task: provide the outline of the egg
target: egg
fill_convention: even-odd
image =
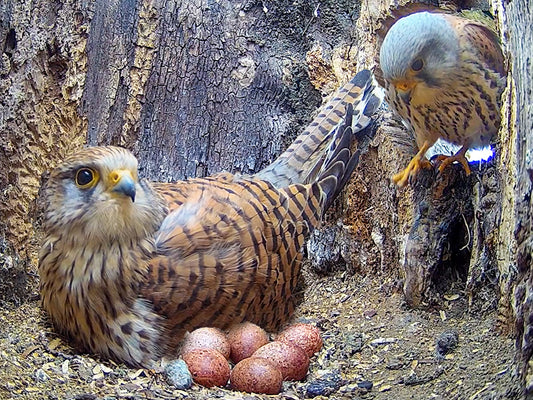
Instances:
[[[230,359],[237,364],[242,360],[249,357],[259,348],[269,342],[269,338],[266,332],[260,327],[255,324],[249,322],[246,322],[232,326],[227,336],[231,348],[230,355]]]
[[[281,391],[283,379],[283,375],[273,362],[264,358],[253,357],[246,358],[236,364],[231,372],[230,379],[231,388],[237,390],[252,393],[270,394],[271,395],[277,394]]]
[[[229,380],[230,372],[230,367],[228,361],[221,353],[216,350],[208,349],[193,349],[182,355],[183,360],[185,361],[194,381],[199,384],[206,387],[221,386],[225,386]]]
[[[230,345],[224,332],[218,328],[208,327],[203,327],[195,330],[186,335],[181,346],[180,354],[183,355],[194,349],[211,349],[216,350],[222,354],[227,359],[229,359],[230,353]]]
[[[303,323],[298,323],[288,327],[284,330],[276,337],[276,341],[279,341],[292,344],[302,348],[310,358],[311,357],[322,348],[323,343],[319,329],[315,326]]]
[[[278,341],[273,341],[259,348],[252,356],[253,357],[265,358],[273,362],[281,371],[284,380],[301,380],[306,376],[309,366],[309,358],[303,349],[292,344]]]

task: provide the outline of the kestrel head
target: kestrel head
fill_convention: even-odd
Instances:
[[[84,149],[70,156],[52,172],[44,190],[45,210],[45,228],[48,233],[63,234],[81,233],[82,238],[99,242],[138,238],[154,232],[161,223],[164,212],[162,201],[152,190],[148,183],[138,180],[137,160],[128,150],[116,147],[93,147]]]
[[[427,12],[420,12],[399,19],[389,30],[383,42],[380,52],[380,65],[385,79],[392,85],[407,105],[415,94],[421,96],[452,82],[460,60],[460,47],[455,33],[451,26],[441,15]]]

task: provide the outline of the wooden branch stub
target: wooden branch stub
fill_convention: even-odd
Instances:
[[[462,242],[457,241],[458,232],[460,236],[463,225],[472,218],[472,206],[471,202],[472,186],[461,167],[457,165],[447,168],[441,173],[437,173],[435,168],[422,170],[412,183],[412,223],[406,240],[403,267],[405,277],[403,289],[406,301],[411,307],[419,307],[428,296],[433,280],[438,278],[435,274],[438,269],[456,257],[457,253],[468,251],[464,244],[464,238]]]

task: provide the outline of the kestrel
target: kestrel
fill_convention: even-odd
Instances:
[[[424,158],[426,151],[440,138],[463,147],[453,157],[439,156],[443,161],[439,167],[440,171],[455,161],[460,162],[468,175],[470,171],[465,155],[468,148],[486,146],[499,129],[500,119],[501,96],[505,85],[505,71],[503,54],[496,34],[482,24],[461,17],[438,13],[418,12],[399,19],[389,30],[382,44],[380,54],[380,66],[387,84],[387,101],[413,131],[419,151],[404,170],[392,178],[401,187],[422,167],[429,163]]]
[[[247,320],[273,330],[290,317],[294,307],[293,294],[299,275],[303,243],[347,180],[356,164],[357,156],[349,150],[353,132],[369,122],[369,117],[380,104],[371,73],[364,69],[339,91],[337,95],[293,144],[273,165],[254,176],[238,176],[227,173],[172,183],[151,183],[138,177],[136,158],[127,150],[116,147],[94,147],[84,149],[69,157],[52,172],[43,190],[45,238],[39,256],[42,303],[57,329],[85,350],[135,366],[150,367],[161,355],[172,355],[185,332],[201,326],[226,327]]]

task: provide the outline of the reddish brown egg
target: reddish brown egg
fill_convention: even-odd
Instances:
[[[323,343],[319,329],[312,325],[302,323],[298,323],[288,327],[284,330],[276,337],[276,341],[279,341],[292,344],[302,348],[310,358],[311,357],[322,348]]]
[[[246,358],[250,357],[257,349],[269,342],[268,334],[261,328],[255,324],[249,322],[245,322],[233,326],[228,333],[227,337],[231,350],[230,357],[233,362],[237,363]]]
[[[227,359],[229,359],[230,351],[230,346],[225,334],[223,331],[217,328],[209,327],[203,327],[195,330],[186,335],[183,341],[180,354],[184,355],[188,352],[194,349],[211,349],[216,350],[222,354]]]
[[[218,351],[210,349],[192,349],[182,356],[195,382],[206,387],[221,386],[225,386],[229,380],[230,372],[230,367],[226,358]]]
[[[282,374],[273,362],[263,358],[253,357],[244,359],[235,365],[230,376],[230,383],[232,388],[236,390],[252,393],[272,394],[278,394],[281,390],[283,379]]]
[[[303,349],[291,344],[278,341],[274,341],[267,344],[258,349],[253,355],[252,357],[266,358],[275,364],[281,371],[284,380],[301,380],[306,376],[309,365],[309,358]]]

